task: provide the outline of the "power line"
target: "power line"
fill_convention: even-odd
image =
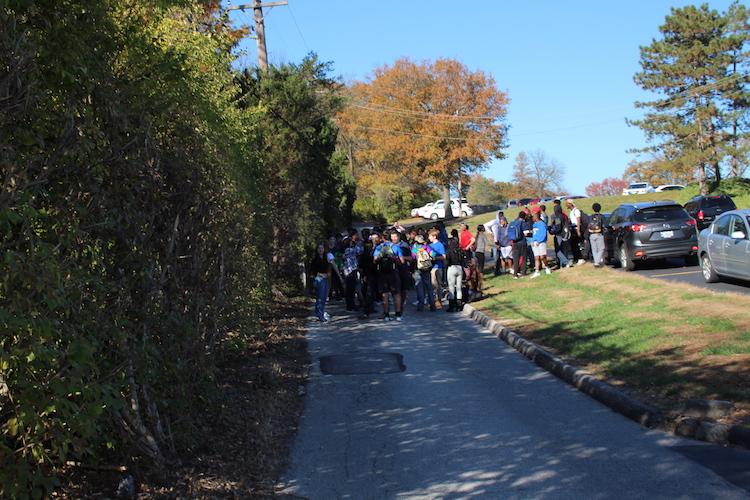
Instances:
[[[304,36],[297,22],[290,4],[289,6],[288,4],[288,10],[291,16],[298,33],[304,44],[308,52],[310,52],[311,51],[309,45],[308,45]]]
[[[416,133],[398,130],[390,129],[385,129],[374,127],[367,126],[363,125],[353,125],[357,128],[365,129],[380,132],[401,135],[439,139],[462,141],[471,140],[478,140],[477,136],[473,137],[461,137],[449,136],[433,135]]]
[[[444,113],[434,113],[426,111],[411,110],[403,108],[398,108],[368,103],[362,104],[350,103],[350,106],[357,107],[374,111],[379,112],[408,115],[414,115],[423,116],[428,118],[433,117],[451,118],[471,120],[494,120],[494,117],[471,115],[463,115]]]

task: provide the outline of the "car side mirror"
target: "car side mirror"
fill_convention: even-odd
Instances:
[[[744,232],[740,231],[735,231],[731,233],[731,238],[739,240],[747,238]]]

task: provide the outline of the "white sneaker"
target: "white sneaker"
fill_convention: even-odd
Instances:
[[[572,268],[573,266],[573,264],[570,260],[565,267],[568,268]]]
[[[577,263],[579,265],[585,264],[587,262],[583,259],[579,259]]]
[[[536,278],[540,276],[540,273],[537,271],[535,271],[530,278],[531,279]]]
[[[329,313],[325,312],[324,313],[324,318],[326,321],[330,321],[331,317]]]
[[[545,268],[545,274],[550,275],[551,273],[551,272],[550,268],[546,267]]]
[[[403,321],[402,320],[402,316],[398,315],[399,316],[395,316],[395,320],[399,322]]]

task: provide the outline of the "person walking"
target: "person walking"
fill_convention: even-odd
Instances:
[[[589,239],[595,268],[600,268],[603,264],[605,249],[605,242],[603,234],[604,226],[604,216],[600,213],[601,209],[601,205],[595,202],[592,206],[593,214],[589,217],[588,226]]]
[[[513,267],[512,272],[515,280],[526,274],[526,268],[525,261],[528,247],[525,232],[526,220],[528,216],[525,211],[521,211],[516,219],[508,226],[508,238],[512,243],[512,249]]]
[[[444,274],[446,249],[442,242],[439,241],[440,231],[437,229],[433,229],[428,233],[429,245],[434,253],[434,261],[431,273],[431,277],[432,285],[435,296],[435,305],[437,309],[442,309],[442,284],[444,280],[443,272]]]
[[[569,212],[570,225],[572,230],[571,237],[571,243],[574,259],[580,265],[585,263],[584,257],[584,251],[581,247],[583,240],[582,214],[573,201],[569,199],[565,201]]]
[[[475,238],[475,253],[476,267],[475,271],[477,274],[477,293],[481,293],[483,289],[483,276],[485,264],[485,253],[489,246],[487,237],[484,225],[477,225],[477,232]]]
[[[425,241],[424,236],[417,234],[414,239],[414,243],[411,249],[412,259],[415,264],[415,273],[416,277],[415,281],[415,285],[417,297],[417,311],[422,312],[426,299],[432,312],[436,310],[433,292],[431,272],[435,262],[435,252]]]
[[[378,271],[379,282],[383,303],[383,314],[382,319],[390,322],[391,318],[389,311],[389,294],[392,296],[394,304],[396,321],[402,321],[402,310],[401,291],[400,274],[399,267],[405,263],[400,244],[389,241],[385,241],[374,248],[374,255],[373,259]],[[391,234],[387,234],[387,239],[392,240]]]
[[[316,299],[315,308],[315,314],[320,322],[329,322],[330,316],[325,312],[325,308],[328,295],[328,287],[331,271],[331,264],[327,256],[328,250],[325,243],[321,243],[317,246],[315,255],[312,260],[310,268],[311,275],[314,277],[314,290]]]
[[[462,286],[464,258],[458,241],[454,238],[450,238],[446,255],[449,307],[446,312],[456,312],[461,310],[461,301],[463,297],[462,292]]]
[[[543,220],[541,220],[541,213],[536,211],[533,215],[533,223],[532,246],[533,253],[535,260],[535,270],[531,278],[536,278],[540,276],[540,270],[543,266],[545,273],[549,275],[551,272],[547,263],[547,226]]]
[[[561,206],[558,202],[554,207],[554,211],[550,220],[550,224],[548,230],[553,237],[554,249],[559,268],[568,267],[572,267],[570,244],[569,239],[570,229],[568,223],[567,217],[563,211]]]
[[[364,299],[362,295],[362,290],[360,276],[359,258],[365,248],[359,244],[359,237],[355,230],[344,242],[345,250],[344,249],[343,270],[345,287],[346,311],[357,311],[357,306],[355,303],[355,297],[359,299],[360,303],[364,305]]]

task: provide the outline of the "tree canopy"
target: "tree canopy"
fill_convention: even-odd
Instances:
[[[508,102],[507,94],[497,89],[493,78],[481,71],[472,71],[456,60],[446,59],[419,63],[406,59],[399,59],[392,65],[376,69],[369,81],[353,83],[348,89],[346,107],[337,117],[341,128],[343,149],[349,154],[352,169],[358,185],[358,204],[371,197],[379,197],[379,192],[396,193],[404,200],[412,200],[435,189],[443,191],[444,197],[449,197],[450,188],[485,166],[492,158],[504,158],[507,135],[505,122]]]
[[[639,102],[635,105],[646,110],[644,118],[629,121],[643,130],[650,145],[639,152],[656,154],[669,161],[670,177],[697,179],[704,194],[707,179],[720,180],[722,175],[722,165],[728,161],[732,166],[731,171],[735,176],[747,161],[748,109],[750,102],[748,91],[748,43],[750,39],[748,28],[748,9],[736,2],[723,14],[705,4],[672,9],[659,29],[661,36],[642,48],[640,59],[641,71],[635,75],[635,82],[642,88],[659,94],[658,98],[645,102]],[[650,165],[661,165],[651,159]]]

